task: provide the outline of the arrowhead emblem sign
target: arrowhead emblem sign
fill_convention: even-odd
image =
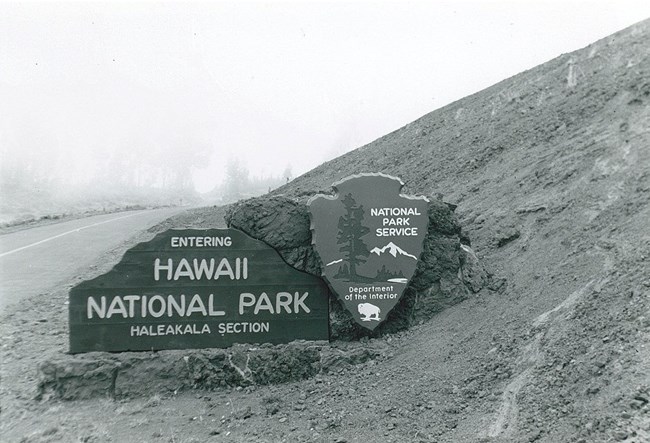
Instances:
[[[388,314],[398,303],[415,271],[423,246],[428,227],[428,200],[424,197],[413,197],[400,194],[403,184],[400,179],[380,173],[354,175],[333,184],[336,195],[316,195],[310,199],[309,204],[313,245],[322,262],[322,274],[336,295],[358,324],[372,331],[387,318]]]

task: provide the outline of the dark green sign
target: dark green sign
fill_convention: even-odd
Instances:
[[[312,198],[309,203],[314,247],[323,262],[323,275],[346,308],[361,326],[373,330],[383,321],[402,296],[414,272],[421,253],[428,226],[428,202],[425,197],[410,197],[399,194],[404,184],[397,178],[382,174],[362,174],[347,178],[334,184],[335,196],[319,195]]]
[[[70,292],[69,314],[70,326],[70,353],[95,351],[126,351],[223,347],[238,343],[286,343],[297,339],[328,340],[328,291],[321,279],[297,270],[285,263],[273,248],[234,229],[212,229],[208,230],[170,230],[128,250],[120,262],[108,273],[74,287]]]

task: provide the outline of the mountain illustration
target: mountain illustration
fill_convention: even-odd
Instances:
[[[370,252],[375,254],[379,256],[387,252],[394,257],[397,257],[397,255],[409,257],[417,261],[417,257],[413,255],[408,253],[392,242],[390,242],[381,248],[377,247],[373,248]]]

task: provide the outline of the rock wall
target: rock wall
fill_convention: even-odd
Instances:
[[[401,300],[385,321],[372,333],[357,325],[333,294],[330,300],[330,339],[335,340],[355,340],[368,335],[377,336],[402,330],[429,319],[437,312],[461,301],[472,293],[478,292],[488,284],[489,276],[476,255],[469,246],[467,239],[463,236],[452,207],[436,199],[431,199],[428,210],[429,227],[422,255],[415,273]],[[225,218],[228,226],[242,230],[254,238],[264,241],[277,250],[286,262],[300,270],[320,276],[322,263],[312,247],[309,214],[306,199],[296,200],[278,196],[267,198],[263,197],[246,200],[231,206],[226,213]]]

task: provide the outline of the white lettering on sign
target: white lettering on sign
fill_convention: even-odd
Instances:
[[[411,227],[410,216],[421,214],[418,208],[411,207],[409,208],[371,208],[370,211],[371,216],[378,217],[382,217],[382,224],[383,228],[377,228],[375,232],[377,237],[406,236],[418,236],[418,227]],[[396,228],[388,228],[392,226]]]
[[[258,298],[253,293],[241,293],[239,301],[239,314],[243,315],[247,308],[253,307],[253,312],[256,316],[260,311],[266,311],[272,314],[280,314],[283,310],[287,313],[299,313],[301,309],[306,313],[311,313],[305,301],[308,296],[308,292],[303,293],[302,297],[298,291],[293,294],[286,292],[280,292],[275,295],[275,303],[273,303],[268,295],[263,291]]]
[[[229,247],[232,245],[232,241],[231,237],[206,237],[184,236],[182,237],[171,237],[170,242],[170,246],[174,248],[185,247]]]
[[[396,218],[383,218],[382,222],[383,226],[408,226],[410,225],[409,221],[410,217],[406,218],[403,218],[400,217]]]
[[[393,285],[387,286],[376,286],[372,285],[374,286],[357,287],[351,286],[349,288],[349,292],[352,293],[360,293],[378,291],[382,292],[389,291],[394,291],[394,287]]]
[[[386,217],[395,217],[417,215],[421,215],[418,208],[414,208],[370,208],[371,216]]]
[[[232,280],[248,279],[248,258],[237,258],[234,261],[234,266],[228,258],[222,258],[215,267],[218,259],[213,258],[207,259],[193,259],[191,264],[185,257],[175,264],[172,258],[168,258],[165,265],[160,258],[156,258],[154,262],[154,281],[160,281],[162,272],[168,281],[172,280],[176,281],[182,278],[187,278],[191,280],[211,279],[216,280],[222,277],[226,277]]]
[[[227,333],[229,334],[250,333],[262,333],[269,332],[270,328],[269,322],[230,322],[226,323],[220,323],[218,326],[218,332],[223,335]]]
[[[208,324],[203,324],[200,330],[197,324],[177,324],[173,325],[165,324],[158,324],[156,325],[143,325],[139,326],[137,325],[131,326],[130,333],[131,336],[152,336],[175,335],[185,335],[189,334],[196,335],[212,333]]]
[[[349,286],[349,292],[345,296],[345,300],[355,300],[359,301],[370,300],[386,300],[399,298],[399,295],[396,293],[393,285],[387,286],[376,286],[363,286],[359,287],[353,286]]]
[[[118,316],[125,318],[135,318],[136,304],[140,305],[139,313],[142,318],[150,317],[159,318],[165,315],[170,318],[174,315],[188,317],[194,314],[200,314],[205,317],[226,316],[225,311],[214,309],[214,293],[208,296],[207,306],[199,294],[195,294],[187,304],[185,293],[178,296],[168,295],[166,299],[160,295],[155,295],[151,297],[137,295],[115,296],[107,307],[107,296],[101,296],[98,301],[92,296],[87,298],[87,318],[91,319],[95,316],[102,319]]]
[[[378,237],[399,236],[418,236],[418,227],[410,227],[408,228],[376,228],[376,234]]]

